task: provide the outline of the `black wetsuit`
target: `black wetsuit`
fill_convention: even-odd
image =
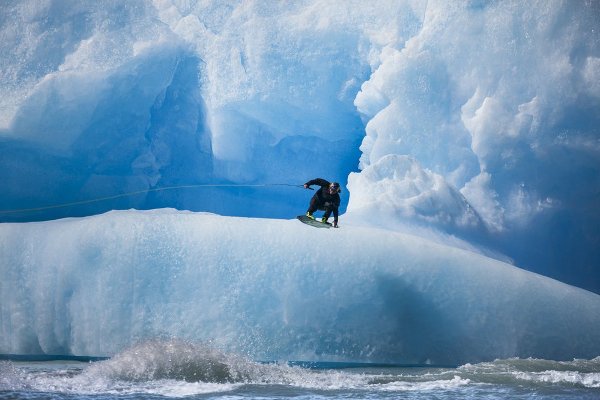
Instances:
[[[316,210],[321,210],[325,211],[323,217],[328,218],[333,212],[334,220],[334,224],[337,225],[338,219],[338,211],[340,203],[340,197],[338,193],[331,194],[329,191],[330,182],[324,179],[317,178],[307,182],[305,185],[309,187],[312,185],[319,185],[320,187],[312,198],[308,209],[308,213],[313,214]]]

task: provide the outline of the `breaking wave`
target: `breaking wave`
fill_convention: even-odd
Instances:
[[[535,390],[549,386],[591,389],[600,387],[600,357],[590,360],[558,361],[516,358],[476,364],[467,364],[457,368],[407,368],[358,365],[335,369],[307,368],[283,362],[263,363],[253,361],[240,355],[223,352],[206,343],[195,343],[177,340],[155,340],[138,344],[107,360],[93,363],[82,368],[80,363],[59,364],[45,363],[34,371],[12,362],[0,362],[0,391],[34,391],[84,395],[95,394],[143,394],[178,397],[211,393],[225,393],[260,387],[279,387],[284,391],[303,390],[325,392],[380,393],[383,397],[397,392],[416,393],[432,391],[436,393],[463,393],[493,387],[523,387]]]

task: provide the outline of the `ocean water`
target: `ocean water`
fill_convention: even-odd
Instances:
[[[460,398],[483,399],[600,399],[600,357],[590,360],[557,361],[534,359],[510,359],[451,367],[373,365],[344,363],[324,363],[254,362],[240,356],[224,353],[209,347],[170,341],[144,343],[106,360],[85,362],[69,360],[33,361],[0,360],[0,399],[170,399],[175,398],[198,399],[236,399],[249,398],[272,399],[290,398],[307,399],[373,399],[390,398],[413,399],[453,399]]]

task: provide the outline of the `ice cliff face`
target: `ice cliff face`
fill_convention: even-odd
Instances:
[[[339,181],[348,188],[343,193],[349,219],[373,221],[394,230],[436,231],[505,254],[519,265],[598,292],[600,253],[598,226],[600,87],[599,11],[597,2],[583,2],[576,8],[569,1],[511,2],[378,2],[376,7],[357,1],[336,2],[307,0],[292,4],[243,1],[153,1],[82,3],[76,1],[8,2],[0,10],[0,179],[3,183],[0,211],[65,203],[182,184],[229,183],[302,183],[317,176]],[[93,214],[111,209],[171,207],[245,216],[289,217],[305,210],[307,197],[295,189],[204,188],[149,193],[79,206],[24,213],[0,213],[2,221],[24,221]]]
[[[0,224],[0,296],[0,353],[39,354],[112,355],[134,343],[149,339],[164,338],[210,342],[214,347],[260,360],[294,360],[456,364],[511,357],[536,357],[555,360],[596,357],[600,352],[600,296],[471,252],[434,243],[415,236],[349,225],[336,230],[319,230],[292,220],[237,218],[169,210],[154,211],[119,211],[92,217],[23,224]]]

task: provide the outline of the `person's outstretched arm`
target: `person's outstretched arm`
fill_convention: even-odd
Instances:
[[[330,184],[331,183],[326,180],[321,178],[315,178],[317,179],[313,179],[305,183],[303,187],[308,188],[312,185],[317,185],[323,187],[328,187]]]

